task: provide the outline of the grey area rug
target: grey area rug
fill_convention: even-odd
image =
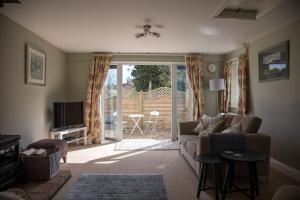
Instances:
[[[178,141],[163,140],[147,139],[123,139],[123,140],[116,143],[115,150],[118,151],[129,151],[148,150],[178,150],[179,148]]]
[[[77,181],[65,195],[64,200],[72,200],[76,199],[85,200],[168,200],[167,196],[162,175],[111,175],[89,174],[81,174]]]

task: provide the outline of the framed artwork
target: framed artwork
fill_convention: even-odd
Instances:
[[[46,86],[46,54],[43,52],[32,46],[27,44],[26,47],[26,71],[25,69],[26,76],[25,80],[26,84],[30,84]]]
[[[278,80],[283,79],[287,79],[289,76],[289,41],[284,41],[286,42],[281,43],[269,48],[262,51],[258,53],[259,65],[259,79],[261,82],[264,81]]]

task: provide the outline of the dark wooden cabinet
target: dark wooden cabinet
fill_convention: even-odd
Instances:
[[[4,189],[6,185],[15,180],[18,176],[22,174],[23,170],[22,169],[20,155],[20,146],[19,141],[21,137],[20,135],[0,135],[0,189]]]

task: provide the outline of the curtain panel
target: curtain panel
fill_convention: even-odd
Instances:
[[[221,112],[229,112],[229,109],[231,105],[231,63],[230,61],[226,61],[225,63],[224,70],[224,84],[225,88],[223,92],[222,90],[221,101]]]
[[[248,72],[248,58],[246,55],[243,55],[239,56],[238,75],[239,94],[238,105],[238,107],[237,112],[240,114],[246,114],[247,110],[247,95],[248,89],[247,91],[248,85],[247,86]]]
[[[197,55],[189,55],[185,57],[185,59],[190,86],[192,91],[193,109],[193,119],[196,120],[202,119],[201,118],[204,112],[204,102],[203,81],[203,76],[202,63],[201,58]]]
[[[88,86],[85,104],[85,124],[88,129],[88,139],[89,143],[101,143],[101,127],[100,110],[99,103],[101,91],[105,81],[110,65],[112,59],[112,55],[100,54],[93,54],[91,60],[91,64],[89,72]]]

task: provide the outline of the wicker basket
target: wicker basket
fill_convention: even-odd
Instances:
[[[61,152],[57,151],[45,156],[23,156],[24,166],[26,178],[28,180],[47,180],[54,176],[58,173],[60,164],[60,153]]]

